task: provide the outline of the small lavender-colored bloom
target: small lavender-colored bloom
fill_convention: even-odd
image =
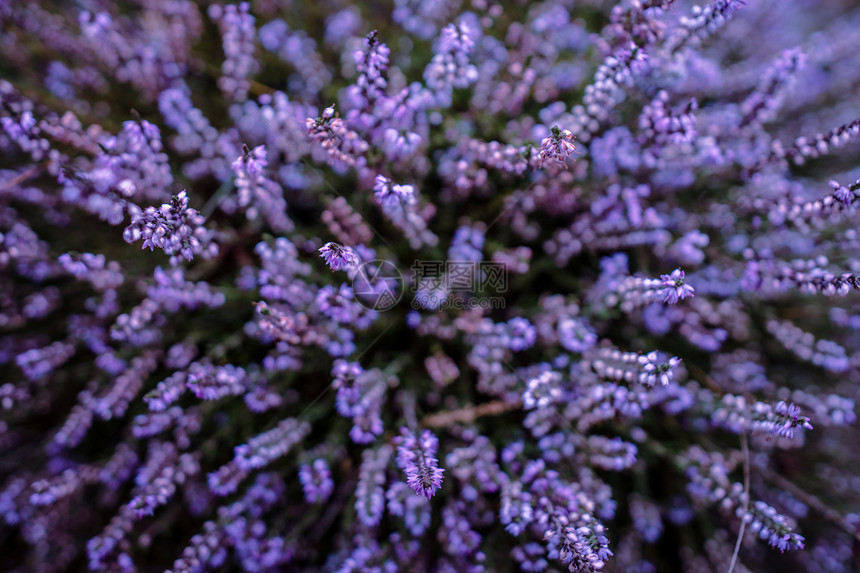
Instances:
[[[535,327],[526,319],[522,317],[514,317],[505,324],[502,336],[506,338],[508,347],[512,350],[516,352],[522,351],[534,345],[537,337]]]
[[[813,430],[809,417],[801,415],[801,409],[793,403],[788,404],[783,400],[772,406],[759,402],[754,405],[752,416],[752,429],[791,439],[794,434],[794,429],[799,427],[808,430]]]
[[[375,195],[383,213],[393,225],[402,231],[412,247],[417,249],[424,245],[434,246],[438,241],[438,237],[428,229],[428,220],[435,212],[435,207],[431,204],[418,205],[418,192],[413,186],[407,185],[398,187],[388,180],[383,181],[377,177],[374,189],[382,192]],[[395,202],[394,197],[400,199]]]
[[[405,185],[395,184],[389,179],[381,175],[377,175],[375,179],[374,188],[376,200],[382,205],[388,206],[402,204],[410,204],[415,203],[416,199],[414,187],[410,185]]]
[[[559,401],[562,395],[562,391],[560,386],[561,380],[561,375],[556,372],[546,371],[539,376],[531,379],[527,382],[525,391],[523,394],[523,405],[526,409],[545,408]]]
[[[377,368],[365,372],[358,363],[339,359],[334,362],[332,373],[334,379],[332,385],[337,391],[335,402],[338,413],[353,420],[354,425],[350,431],[350,437],[357,443],[370,443],[383,431],[382,412],[388,381]]]
[[[638,360],[641,367],[641,373],[639,377],[639,381],[647,386],[651,386],[659,381],[661,385],[667,386],[674,376],[674,370],[682,361],[677,357],[672,357],[667,361],[661,363],[657,362],[657,352],[652,352],[645,355],[640,356]]]
[[[567,160],[573,157],[576,151],[576,147],[573,143],[575,136],[567,129],[563,130],[556,126],[552,126],[552,134],[544,138],[541,142],[540,151],[537,162],[538,168],[547,163],[565,165]]]
[[[34,348],[27,350],[16,356],[15,361],[18,366],[24,373],[27,378],[34,381],[47,375],[65,362],[73,356],[75,352],[75,345],[59,341],[42,348]]]
[[[501,495],[500,520],[511,535],[519,536],[534,519],[533,496],[520,481],[504,481],[502,487]]]
[[[694,291],[693,287],[685,283],[684,279],[685,277],[684,271],[680,269],[676,269],[670,275],[660,275],[663,282],[663,301],[667,304],[675,304],[681,300],[694,296]]]
[[[150,442],[150,448],[147,461],[137,474],[135,481],[134,497],[126,505],[138,519],[153,514],[156,508],[167,503],[175,494],[177,487],[199,472],[199,455],[185,453],[180,455],[173,444],[169,442]]]
[[[783,553],[787,550],[794,549],[802,549],[806,546],[804,544],[805,538],[797,533],[786,533],[780,536],[778,533],[774,533],[767,539],[769,544]]]
[[[604,436],[589,436],[588,441],[588,447],[590,450],[590,459],[594,465],[603,469],[615,471],[620,471],[628,468],[632,466],[636,463],[638,450],[635,445],[624,441],[619,438],[607,438]]]
[[[608,549],[609,541],[605,534],[606,528],[596,519],[591,515],[587,513],[580,515],[574,514],[575,520],[570,520],[556,513],[552,518],[553,523],[552,528],[548,529],[544,536],[549,550],[549,557],[561,560],[573,572],[592,572],[601,571],[605,566],[605,562],[614,554]]]
[[[338,270],[350,270],[356,267],[360,264],[360,260],[358,256],[351,247],[346,247],[334,242],[329,242],[319,249],[320,254],[324,259],[326,263],[333,271]]]
[[[597,336],[584,319],[566,317],[558,321],[557,332],[558,340],[562,347],[572,352],[582,353],[593,347],[597,341]]]
[[[244,169],[250,175],[257,175],[263,172],[268,163],[267,158],[267,154],[265,146],[261,145],[251,149],[245,146],[243,155],[236,159],[231,166],[236,173]]]
[[[299,479],[301,483],[308,503],[314,503],[326,501],[334,490],[334,485],[328,465],[325,460],[321,458],[317,458],[311,465],[304,464],[299,469]]]
[[[158,412],[165,411],[168,407],[179,399],[186,388],[186,382],[188,377],[188,373],[184,371],[179,371],[158,383],[155,388],[148,393],[143,397],[144,401],[148,406],[151,411]]]

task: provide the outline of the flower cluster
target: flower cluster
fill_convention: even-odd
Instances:
[[[444,470],[438,467],[438,461],[435,456],[438,448],[438,438],[428,430],[424,430],[420,437],[416,437],[413,432],[403,427],[397,441],[397,464],[406,473],[407,483],[418,494],[431,499],[442,484]]]
[[[714,412],[714,421],[736,432],[748,431],[762,433],[775,437],[793,438],[795,429],[800,428],[808,430],[813,429],[808,417],[801,415],[801,409],[796,404],[779,401],[774,405],[756,401],[751,407],[747,405],[743,397],[727,394],[722,397],[722,406]]]
[[[319,249],[320,256],[322,256],[326,263],[333,271],[340,270],[348,270],[358,266],[360,260],[355,252],[349,247],[345,247],[336,243],[330,242]]]
[[[217,247],[212,241],[211,234],[203,227],[204,219],[195,209],[189,207],[187,193],[183,190],[172,198],[170,203],[163,204],[160,208],[148,207],[142,212],[138,209],[132,212],[131,222],[123,234],[123,238],[130,243],[143,239],[142,248],[153,250],[157,247],[169,255],[180,255],[187,260],[193,259],[196,253],[211,257],[217,254]]]

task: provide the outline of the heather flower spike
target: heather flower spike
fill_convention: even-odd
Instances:
[[[774,404],[757,401],[749,406],[745,397],[726,394],[722,399],[720,406],[713,414],[713,421],[719,425],[737,433],[748,431],[772,437],[779,437],[793,440],[796,429],[809,430],[813,429],[810,418],[801,414],[801,408],[794,403],[787,403],[782,400]]]
[[[356,267],[360,264],[360,260],[358,256],[352,248],[343,246],[337,243],[330,242],[319,249],[320,254],[333,271],[340,270],[350,270]]]
[[[438,467],[438,461],[435,456],[438,446],[438,440],[434,434],[428,430],[424,430],[420,437],[416,437],[414,433],[403,427],[400,434],[395,440],[397,444],[397,464],[406,473],[407,483],[417,494],[425,496],[428,500],[432,498],[442,484],[444,470]]]

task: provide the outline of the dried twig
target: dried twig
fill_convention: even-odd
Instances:
[[[419,424],[421,427],[432,428],[436,428],[447,427],[459,423],[469,423],[480,417],[490,415],[498,415],[520,407],[518,403],[509,403],[502,400],[497,400],[474,406],[468,406],[464,408],[452,411],[442,412],[425,417]]]

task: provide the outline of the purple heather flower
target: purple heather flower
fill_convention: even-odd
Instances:
[[[319,249],[320,254],[332,270],[352,270],[360,264],[360,260],[358,256],[351,247],[346,247],[334,242],[329,242]]]
[[[379,42],[377,30],[373,30],[367,35],[363,49],[353,52],[353,57],[359,77],[356,83],[357,87],[365,91],[369,97],[374,99],[382,95],[387,85],[384,73],[388,67],[390,49],[383,43]]]
[[[28,379],[33,381],[46,376],[73,356],[76,350],[73,344],[58,341],[44,347],[29,349],[16,356],[15,361],[18,366],[23,372]]]
[[[407,479],[407,484],[414,489],[417,494],[424,495],[429,501],[442,484],[444,469],[438,468],[438,461],[435,456],[438,446],[438,439],[431,431],[425,430],[418,439],[411,431],[404,427],[401,431],[401,435],[394,439],[398,445],[397,456],[398,466],[405,472]]]
[[[547,163],[566,165],[566,161],[574,155],[576,151],[576,147],[573,143],[575,136],[567,129],[563,130],[554,125],[551,130],[551,135],[544,138],[541,142],[540,151],[537,162],[538,168]]]
[[[328,465],[325,460],[321,458],[317,458],[311,465],[303,464],[299,469],[299,479],[301,483],[308,503],[312,503],[323,502],[327,500],[333,491],[334,485]]]
[[[262,215],[274,230],[280,232],[292,231],[294,225],[287,215],[287,204],[283,197],[283,192],[280,186],[265,175],[265,170],[268,165],[266,145],[259,145],[252,150],[243,144],[243,155],[239,157],[232,163],[231,167],[236,176],[235,184],[238,194],[238,206],[246,208],[246,215],[249,220],[256,220]]]
[[[520,317],[514,317],[500,327],[501,336],[505,339],[509,348],[516,353],[527,349],[535,344],[537,336],[535,327],[526,318]]]
[[[146,463],[137,474],[135,481],[137,487],[133,490],[134,496],[125,506],[134,512],[135,517],[139,519],[147,515],[152,515],[157,507],[168,503],[175,493],[178,485],[182,483],[199,472],[199,455],[186,453],[179,455],[176,446],[169,442],[151,441]]]
[[[583,319],[577,318],[565,317],[558,320],[557,331],[558,340],[562,347],[572,352],[582,353],[593,347],[597,341],[597,334],[591,329],[589,324]]]
[[[473,227],[464,224],[457,229],[452,239],[448,251],[448,260],[455,264],[461,262],[476,264],[481,261],[485,238],[483,225]]]
[[[189,372],[186,382],[186,387],[192,391],[198,398],[205,400],[216,400],[227,396],[243,394],[251,383],[250,378],[243,368],[229,364],[222,366],[203,365],[196,363],[189,368]]]
[[[266,148],[263,144],[250,149],[245,145],[243,148],[243,155],[239,157],[233,162],[231,166],[234,172],[246,171],[248,175],[258,175],[262,173],[268,164]]]
[[[204,217],[188,205],[187,193],[184,189],[177,195],[173,196],[170,203],[163,204],[160,208],[148,207],[144,210],[136,209],[132,210],[131,222],[124,232],[123,237],[126,242],[131,243],[143,238],[142,248],[153,250],[158,247],[171,257],[171,262],[176,264],[178,254],[190,262],[197,253],[210,258],[218,253],[217,246],[213,241],[213,233],[203,227]]]
[[[752,504],[749,511],[744,517],[750,524],[750,531],[769,543],[773,547],[783,552],[792,549],[803,549],[805,538],[793,531],[789,519],[778,513],[776,509],[761,501],[757,501]]]
[[[350,128],[347,122],[336,114],[334,105],[324,109],[320,117],[314,118],[305,118],[305,131],[310,138],[318,143],[327,154],[331,165],[338,171],[343,172],[350,168],[355,168],[364,174],[366,162],[365,155],[369,148],[369,144],[357,132]]]
[[[410,185],[405,185],[395,184],[389,179],[381,175],[376,175],[374,186],[375,196],[378,203],[387,207],[402,204],[412,204],[416,202],[416,197],[414,187]]]
[[[417,198],[418,194],[414,187],[407,185],[395,190],[392,184],[389,189],[384,190],[381,198],[377,192],[378,203],[383,213],[391,222],[394,226],[401,230],[413,248],[419,248],[423,245],[434,246],[438,241],[438,237],[426,227],[428,220],[435,212],[435,207],[431,204],[419,205]],[[404,200],[395,201],[391,200],[395,195]],[[374,187],[378,192],[381,187]],[[376,183],[380,183],[379,178]]]
[[[681,300],[694,296],[694,288],[684,282],[685,274],[680,268],[675,270],[670,275],[661,275],[662,284],[663,288],[662,292],[663,300],[666,304],[675,304]]]
[[[605,563],[614,553],[608,548],[609,541],[605,534],[607,529],[598,520],[588,513],[580,515],[574,514],[576,521],[571,521],[558,509],[551,518],[553,522],[552,528],[547,529],[544,537],[550,550],[549,557],[558,559],[567,564],[570,571],[574,572],[595,572],[600,571],[605,567]]]
[[[326,20],[325,33],[325,43],[332,46],[341,47],[350,38],[359,34],[363,24],[359,9],[355,6],[350,6],[328,16]]]
[[[803,549],[805,537],[794,532],[781,535],[774,533],[767,538],[769,544],[776,549],[783,553],[787,550],[794,549]]]
[[[359,521],[366,526],[373,527],[379,524],[385,508],[385,496],[386,470],[391,454],[391,446],[385,444],[377,449],[366,448],[362,453],[362,460],[359,472],[359,479],[355,492],[356,499],[355,508]]]
[[[666,362],[658,363],[658,355],[655,351],[647,354],[639,356],[638,361],[641,368],[641,372],[639,376],[639,381],[646,386],[653,386],[658,380],[662,386],[667,386],[674,377],[674,369],[681,364],[681,360],[677,357],[671,357]]]
[[[749,405],[744,397],[727,394],[722,397],[718,408],[713,412],[713,422],[734,432],[741,433],[747,431],[765,434],[770,437],[784,437],[792,440],[795,428],[812,429],[809,418],[801,415],[801,409],[793,403],[789,404],[783,401],[773,404],[757,401]]]
[[[278,55],[281,60],[296,69],[297,73],[291,74],[287,77],[287,87],[291,95],[295,93],[303,99],[314,99],[317,95],[331,80],[331,72],[317,51],[317,42],[303,29],[290,29],[286,22],[280,19],[275,19],[262,26],[259,30],[259,38],[262,45],[269,51]]]
[[[795,428],[799,427],[809,430],[813,429],[808,417],[801,415],[801,409],[793,403],[788,404],[784,401],[779,401],[775,406],[770,407],[758,401],[754,406],[753,419],[753,429],[767,432],[792,439]]]
[[[431,514],[429,501],[423,497],[414,495],[409,486],[401,482],[392,485],[387,491],[388,509],[390,514],[402,517],[404,524],[413,536],[418,537],[430,526]]]
[[[254,470],[264,467],[276,459],[287,454],[293,446],[301,442],[310,433],[311,427],[307,422],[300,422],[293,418],[284,419],[274,428],[253,437],[246,443],[234,447],[234,459],[208,475],[208,482],[210,490],[218,496],[225,496],[235,491],[241,481]]]
[[[641,533],[643,540],[647,543],[655,543],[661,536],[664,528],[661,513],[660,507],[655,503],[639,496],[635,496],[630,499],[630,509],[631,517],[637,530]]]
[[[223,75],[219,78],[218,83],[222,91],[228,98],[238,101],[246,99],[250,83],[247,78],[258,70],[260,65],[254,55],[255,47],[256,29],[254,16],[250,14],[250,3],[242,2],[238,6],[228,5],[224,7],[214,4],[209,6],[209,14],[212,19],[219,22],[225,59],[222,68]]]
[[[620,471],[628,468],[632,466],[636,463],[638,450],[635,445],[624,441],[619,438],[608,438],[604,436],[594,435],[596,436],[589,436],[587,441],[590,452],[591,463],[600,468],[613,471]]]
[[[794,325],[791,321],[769,320],[766,324],[766,330],[787,349],[791,351],[802,360],[809,362],[830,372],[841,373],[851,368],[851,361],[845,348],[834,341],[823,339],[817,339],[810,333]]]
[[[557,372],[545,371],[538,376],[529,380],[526,385],[526,389],[523,394],[523,405],[525,409],[545,408],[559,401],[562,397],[561,380],[561,376]]]
[[[349,436],[357,443],[370,443],[384,430],[381,415],[388,381],[377,368],[365,372],[358,363],[339,359],[334,362],[332,369],[333,380],[332,385],[337,391],[335,403],[338,413],[353,420],[354,424]]]
[[[469,57],[475,42],[476,31],[464,20],[459,24],[450,24],[443,29],[440,35],[435,48],[435,54],[432,60],[425,69],[424,76],[428,89],[435,97],[437,105],[447,107],[451,105],[453,88],[466,88],[478,79],[478,72],[476,67],[470,63]]]
[[[699,6],[693,6],[692,16],[682,16],[673,36],[667,40],[667,44],[671,51],[676,52],[686,45],[691,44],[695,45],[714,33],[733,17],[734,13],[746,4],[746,0],[715,0],[706,9]]]

